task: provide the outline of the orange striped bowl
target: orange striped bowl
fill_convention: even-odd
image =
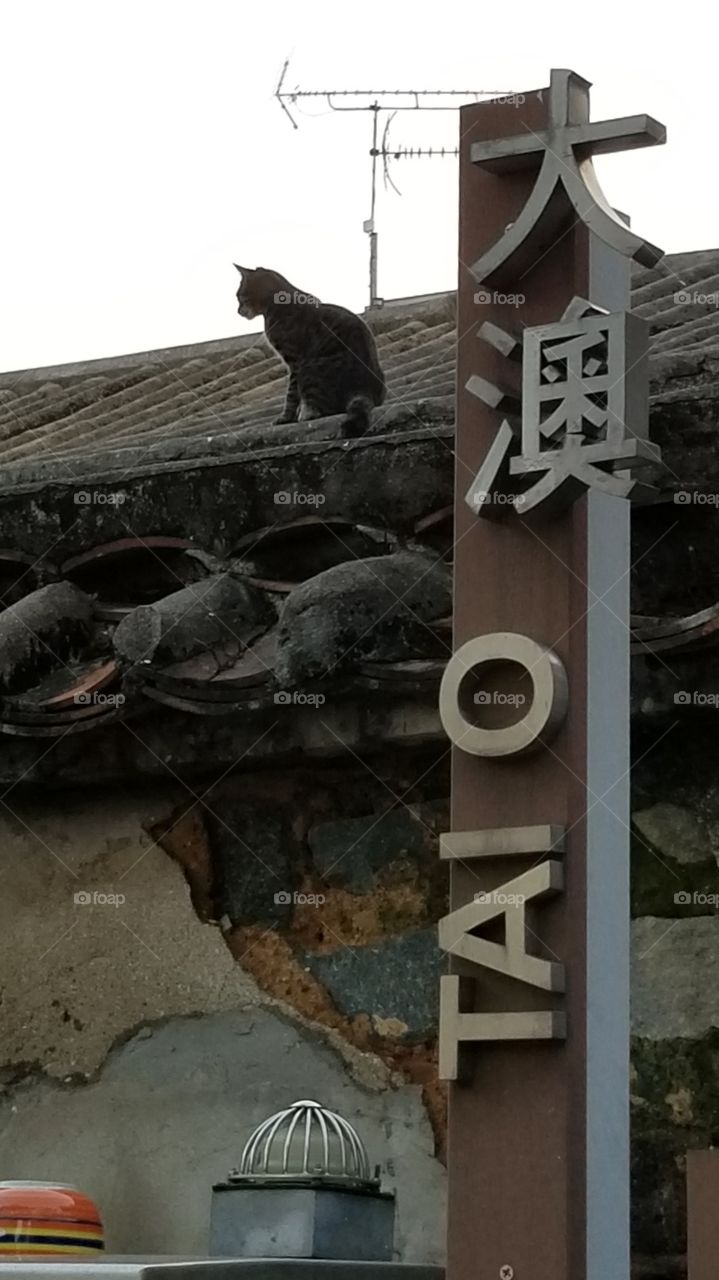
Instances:
[[[63,1184],[28,1181],[0,1182],[0,1262],[21,1256],[45,1256],[82,1254],[104,1250],[103,1226],[98,1208],[89,1198],[72,1186]]]

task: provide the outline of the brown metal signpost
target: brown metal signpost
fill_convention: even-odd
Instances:
[[[719,1149],[687,1151],[687,1280],[715,1280],[719,1255],[719,1224],[717,1220],[717,1205],[719,1201]]]
[[[647,116],[590,124],[588,84],[572,72],[554,71],[550,89],[463,108],[461,122],[454,652],[443,682],[440,706],[453,751],[452,830],[441,842],[451,868],[451,912],[440,924],[440,942],[451,958],[441,995],[440,1074],[450,1081],[449,1144],[448,1280],[628,1280],[628,665],[629,495],[637,466],[657,463],[658,452],[647,440],[646,336],[639,321],[627,315],[630,259],[654,264],[661,253],[635,236],[604,202],[592,171],[591,154],[664,141],[663,128]]]

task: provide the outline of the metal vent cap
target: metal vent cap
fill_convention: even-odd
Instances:
[[[239,1168],[228,1175],[233,1182],[246,1179],[259,1180],[326,1181],[373,1186],[378,1180],[371,1177],[367,1152],[355,1129],[341,1116],[310,1100],[301,1100],[270,1117],[257,1127],[244,1148]]]

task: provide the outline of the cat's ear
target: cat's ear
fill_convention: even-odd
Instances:
[[[249,273],[249,269],[244,268],[236,263],[232,263],[240,274],[242,276]]]

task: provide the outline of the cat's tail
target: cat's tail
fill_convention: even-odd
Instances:
[[[364,435],[370,426],[371,418],[372,402],[367,396],[359,394],[352,397],[347,404],[346,411],[347,416],[342,426],[342,431],[345,438],[354,438]]]

